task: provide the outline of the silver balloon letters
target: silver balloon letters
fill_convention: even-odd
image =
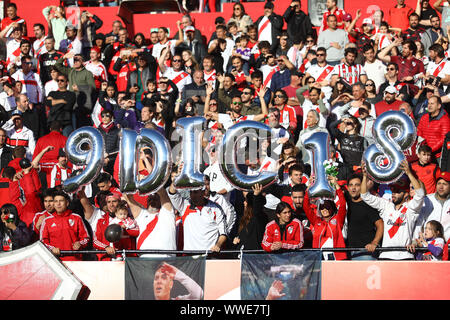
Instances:
[[[134,193],[137,191],[142,195],[153,193],[159,190],[167,181],[170,175],[172,163],[170,144],[159,131],[143,128],[139,134],[132,130],[128,129],[122,129],[121,132],[119,170],[119,184],[121,192],[128,193]],[[152,169],[149,175],[139,180],[138,161],[141,148],[146,146],[150,147],[152,154]]]
[[[312,159],[311,166],[311,175],[314,176],[314,182],[309,187],[309,197],[312,199],[316,198],[327,199],[335,199],[335,189],[329,184],[323,163],[330,158],[330,138],[328,132],[315,132],[304,141],[304,146],[310,153],[310,158]]]
[[[370,178],[379,183],[392,183],[401,177],[403,173],[399,165],[405,158],[403,151],[411,147],[416,139],[416,129],[413,120],[406,114],[400,111],[387,111],[380,115],[376,120],[373,127],[373,136],[376,142],[376,145],[370,145],[363,154],[363,158],[366,164],[367,172]]]
[[[203,126],[206,121],[205,117],[185,117],[187,118],[182,118],[176,121],[176,124],[179,129],[183,130],[182,153],[183,165],[182,172],[176,178],[173,185],[177,188],[187,188],[192,189],[204,187],[204,176],[200,169],[202,153],[202,148],[200,134],[202,132]]]
[[[227,130],[220,147],[218,156],[220,169],[228,181],[238,189],[247,191],[251,189],[256,183],[260,184],[264,187],[269,185],[274,182],[278,172],[263,171],[259,175],[251,176],[243,173],[239,170],[237,161],[238,155],[238,148],[242,148],[242,139],[249,137],[251,141],[262,138],[271,140],[271,134],[270,127],[262,123],[248,120],[246,121],[239,122],[231,127]],[[252,154],[257,155],[257,150],[253,150]],[[243,154],[239,154],[239,156],[243,156]],[[251,145],[249,148],[252,151]]]
[[[80,188],[93,182],[100,172],[103,166],[104,158],[104,143],[102,135],[96,128],[86,126],[78,129],[70,134],[66,143],[66,152],[69,160],[72,164],[80,166],[85,166],[85,168],[80,174],[67,178],[63,183],[63,188],[66,192],[71,193],[77,192]]]

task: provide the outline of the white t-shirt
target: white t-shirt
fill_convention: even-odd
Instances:
[[[366,61],[363,67],[363,68],[367,75],[367,78],[373,81],[374,81],[377,92],[378,92],[379,87],[386,81],[385,75],[386,71],[386,65],[384,65],[382,61],[378,59],[377,59],[372,63],[368,63],[370,62]]]

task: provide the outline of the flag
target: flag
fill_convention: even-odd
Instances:
[[[276,254],[243,254],[241,268],[241,300],[264,300],[268,299],[279,300],[320,300],[321,257],[321,252],[291,252]]]
[[[125,300],[203,300],[204,294],[204,282],[205,274],[206,256],[197,256],[193,257],[172,257],[138,258],[127,258],[125,261]]]

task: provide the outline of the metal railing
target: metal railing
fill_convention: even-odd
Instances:
[[[209,256],[220,258],[221,255],[225,256],[227,254],[239,254],[243,253],[254,254],[262,254],[269,253],[261,249],[257,250],[246,250],[232,249],[222,250],[219,252],[214,252],[210,250],[140,250],[124,249],[122,250],[116,250],[116,255],[120,255],[125,256],[129,255],[156,254],[195,255],[200,255],[205,254]],[[332,252],[348,252],[369,253],[365,248],[351,247],[344,248],[307,248],[295,250],[284,250],[279,252],[296,252],[309,251]],[[89,254],[106,254],[106,250],[60,250],[61,256],[75,255],[82,254],[82,255]],[[378,247],[374,250],[377,252],[402,251],[407,251],[407,247]],[[415,248],[416,252],[423,252],[428,251],[428,248],[424,247]],[[271,252],[271,254],[275,254],[278,252]]]

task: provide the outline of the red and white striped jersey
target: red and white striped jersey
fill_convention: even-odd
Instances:
[[[58,163],[53,166],[53,168],[51,172],[51,180],[50,178],[51,183],[50,188],[53,188],[60,185],[71,175],[72,171],[72,169],[68,167],[64,168],[60,167]]]
[[[360,81],[360,76],[362,75],[366,75],[366,73],[362,65],[358,64],[357,64],[350,66],[345,63],[341,63],[341,64],[335,66],[332,75],[336,75],[340,78],[342,78],[346,80],[350,84],[354,84]]]
[[[33,133],[31,130],[24,126],[21,130],[17,130],[13,127],[7,129],[4,124],[3,128],[7,131],[7,138],[6,143],[8,146],[13,148],[17,146],[24,146],[26,150],[26,157],[31,161],[32,159],[36,143]]]

